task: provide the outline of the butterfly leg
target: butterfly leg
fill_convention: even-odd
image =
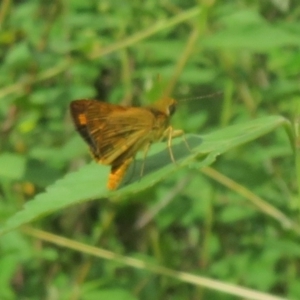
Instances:
[[[179,129],[180,130],[173,130],[172,128],[172,134],[171,138],[173,138],[181,136],[185,144],[187,149],[191,152],[192,152],[192,150],[189,145],[185,135],[184,131]]]
[[[172,126],[170,126],[165,130],[164,135],[166,138],[167,136],[167,145],[172,162],[176,164],[176,159],[175,161],[174,155],[172,149],[172,139],[174,136],[178,136],[182,133],[178,132],[180,131],[174,130]]]
[[[176,163],[172,149],[172,140],[173,138],[181,136],[187,148],[191,153],[192,151],[188,143],[183,130],[174,130],[172,126],[170,126],[165,130],[164,135],[166,138],[167,136],[167,145],[169,150],[170,156],[170,157],[173,163]]]
[[[142,178],[144,171],[145,167],[145,163],[148,151],[149,151],[151,144],[150,142],[146,144],[144,150],[143,160],[140,172],[140,178]]]
[[[171,137],[176,137],[181,136],[189,152],[192,152],[192,150],[189,145],[184,132],[183,130],[174,130],[174,132],[175,134],[178,133],[176,134],[178,135],[174,135]]]

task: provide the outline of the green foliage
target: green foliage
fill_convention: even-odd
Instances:
[[[299,7],[287,1],[164,1],[152,0],[121,1],[100,0],[78,1],[19,1],[3,0],[0,5],[0,214],[1,225],[0,252],[0,299],[40,299],[56,297],[60,299],[224,299],[246,298],[253,299],[277,299],[272,294],[288,299],[300,299],[299,278],[299,188],[300,184],[299,123],[300,102],[299,91]],[[165,143],[154,144],[146,160],[144,175],[140,178],[142,156],[138,155],[136,162],[128,172],[122,186],[116,191],[108,192],[106,185],[109,167],[90,162],[87,147],[76,133],[69,115],[69,102],[75,99],[93,98],[126,105],[147,105],[165,93],[170,94],[179,102],[172,126],[185,130],[191,153],[181,138],[174,139],[172,147],[177,164],[172,163]],[[213,94],[220,91],[224,94],[186,101],[182,99]],[[27,225],[33,222],[38,231]]]
[[[176,157],[176,165],[171,160],[168,150],[159,151],[163,146],[158,144],[153,146],[147,160],[147,168],[144,173],[142,183],[139,174],[133,174],[136,167],[139,171],[143,164],[142,160],[135,162],[135,166],[128,170],[128,174],[132,173],[126,187],[122,188],[118,191],[108,192],[105,186],[98,186],[98,182],[104,182],[108,176],[108,170],[101,168],[95,163],[88,165],[77,172],[73,174],[68,174],[65,178],[50,186],[46,193],[38,195],[36,199],[28,202],[25,206],[23,211],[21,211],[11,218],[4,227],[2,233],[15,228],[28,222],[50,213],[66,207],[72,204],[86,201],[91,199],[112,197],[124,199],[135,193],[148,189],[163,179],[168,177],[180,167],[188,166],[191,168],[199,169],[210,164],[215,160],[217,156],[232,148],[242,144],[259,136],[269,131],[286,122],[284,118],[278,117],[271,117],[253,121],[248,124],[231,126],[227,128],[202,137],[190,135],[186,137],[188,145],[191,149],[188,149],[184,142],[179,143],[173,143],[172,150],[174,157]],[[200,160],[196,161],[196,156],[200,156]]]

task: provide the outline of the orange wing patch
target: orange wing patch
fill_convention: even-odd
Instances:
[[[121,182],[124,177],[126,172],[133,160],[133,158],[128,158],[128,159],[124,161],[121,165],[116,166],[112,165],[110,174],[109,175],[107,186],[108,189],[113,190],[117,188]]]
[[[78,121],[80,125],[86,125],[87,123],[87,119],[85,114],[79,114],[78,117]]]

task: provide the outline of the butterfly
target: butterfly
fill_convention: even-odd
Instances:
[[[164,97],[150,106],[144,107],[122,106],[94,100],[83,99],[75,100],[70,103],[70,110],[72,118],[77,130],[86,143],[89,145],[92,155],[97,162],[104,165],[111,165],[111,170],[109,176],[107,185],[108,189],[113,190],[117,189],[125,175],[127,170],[133,161],[137,152],[143,150],[145,158],[152,143],[167,138],[167,141],[171,160],[175,162],[171,147],[172,137],[182,135],[183,130],[174,130],[170,123],[171,116],[175,113],[177,102],[172,98]],[[143,166],[141,172],[143,172]]]

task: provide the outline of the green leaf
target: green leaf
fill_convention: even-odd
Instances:
[[[261,23],[253,24],[250,27],[248,23],[239,23],[238,21],[235,27],[230,26],[202,40],[200,44],[209,48],[222,48],[239,50],[243,48],[248,50],[266,52],[273,50],[278,47],[293,46],[299,47],[300,43],[298,38],[296,34],[291,31],[278,27],[272,26],[265,24]]]
[[[23,43],[16,44],[11,50],[8,54],[6,58],[6,63],[9,65],[13,66],[27,64],[31,60],[32,56],[32,55],[29,50],[28,46],[26,42],[21,42]]]
[[[244,124],[234,125],[203,136],[193,135],[185,135],[192,152],[188,151],[184,142],[181,138],[173,139],[172,151],[176,160],[176,164],[171,161],[169,153],[165,143],[158,143],[153,145],[145,163],[145,170],[142,180],[139,174],[143,161],[138,159],[129,170],[124,181],[128,183],[123,185],[118,190],[110,192],[106,188],[106,183],[109,172],[109,167],[105,166],[99,166],[94,162],[85,166],[78,171],[67,175],[62,179],[50,186],[45,192],[38,195],[31,201],[26,204],[24,209],[9,218],[0,232],[1,234],[55,211],[60,210],[76,203],[81,203],[93,199],[110,197],[116,199],[124,199],[130,195],[141,191],[151,187],[161,181],[165,178],[170,176],[180,168],[184,167],[199,168],[209,165],[215,160],[217,156],[227,151],[232,148],[255,139],[275,129],[275,128],[288,122],[286,119],[280,116],[272,116],[250,121]]]
[[[26,158],[18,154],[4,153],[0,155],[0,177],[17,180],[15,179],[20,179],[23,177],[25,170]]]

